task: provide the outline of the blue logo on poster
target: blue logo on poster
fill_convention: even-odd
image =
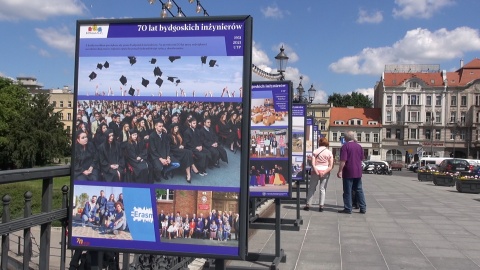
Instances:
[[[340,141],[342,145],[345,144],[345,137],[341,136],[343,137],[340,137]]]
[[[133,240],[155,242],[155,235],[153,214],[150,189],[142,188],[124,188],[125,208],[125,213],[127,217],[127,224]]]

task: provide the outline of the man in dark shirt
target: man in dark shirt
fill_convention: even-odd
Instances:
[[[153,179],[160,182],[162,177],[168,181],[168,176],[171,171],[179,167],[180,163],[175,158],[170,156],[170,144],[166,129],[164,127],[164,123],[162,120],[158,120],[155,124],[155,129],[149,137],[149,156],[151,163],[153,167]]]
[[[360,213],[365,214],[366,212],[366,204],[362,186],[362,171],[363,149],[355,140],[355,134],[353,131],[349,131],[345,136],[346,143],[342,147],[340,151],[340,163],[339,170],[337,174],[337,178],[343,178],[343,191],[344,209],[337,211],[340,213],[351,214],[352,210],[352,189],[356,192],[356,196],[360,207]]]
[[[204,127],[200,131],[200,139],[202,142],[204,147],[210,152],[212,165],[219,168],[219,159],[220,159],[228,164],[228,159],[227,154],[224,148],[220,146],[220,144],[214,130],[211,127],[211,119],[207,117],[204,121]]]
[[[203,147],[203,144],[200,139],[200,135],[199,130],[196,128],[197,120],[193,117],[188,120],[189,128],[185,131],[184,136],[185,144],[185,148],[190,149],[193,153],[196,159],[195,163],[198,170],[200,174],[206,175],[206,168],[208,164],[209,160],[211,160],[211,155],[209,151]]]

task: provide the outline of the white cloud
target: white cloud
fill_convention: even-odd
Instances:
[[[74,55],[75,49],[75,36],[70,33],[67,27],[55,28],[48,28],[43,29],[39,28],[35,28],[38,37],[43,41],[49,46],[56,49],[63,51],[70,55]]]
[[[433,14],[446,7],[456,3],[452,0],[395,0],[395,4],[399,7],[393,9],[393,16],[397,18],[409,19],[410,18],[420,18],[425,19],[432,18]]]
[[[379,23],[383,21],[383,16],[381,12],[380,11],[376,11],[369,14],[366,10],[360,8],[358,16],[357,23],[363,24],[364,23]]]
[[[392,46],[373,48],[366,48],[356,55],[344,57],[329,65],[329,69],[337,73],[362,74],[377,75],[382,73],[386,64],[428,64],[437,63],[442,60],[448,60],[462,57],[466,52],[475,51],[480,51],[480,36],[478,30],[467,27],[460,27],[450,31],[443,28],[433,32],[427,29],[418,28],[408,31],[402,39],[396,42]]]
[[[359,88],[353,91],[348,93],[349,94],[351,95],[354,91],[355,92],[368,96],[372,101],[373,103],[374,95],[374,88]]]
[[[78,0],[47,0],[49,1],[41,0],[0,0],[0,20],[14,21],[18,21],[22,19],[37,20],[45,20],[50,17],[54,17],[68,15],[82,15],[87,10],[84,4]]]
[[[266,18],[272,18],[279,19],[283,18],[285,13],[289,14],[288,13],[281,10],[278,6],[269,6],[265,8],[261,8],[261,11]]]

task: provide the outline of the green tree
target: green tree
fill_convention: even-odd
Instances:
[[[354,92],[351,94],[345,94],[343,95],[336,93],[332,95],[329,95],[327,103],[331,103],[336,107],[342,107],[353,106],[357,108],[372,108],[373,106],[373,101],[366,95],[360,93]]]
[[[70,138],[63,128],[63,124],[60,120],[58,113],[53,112],[53,107],[49,102],[49,94],[38,94],[32,97],[24,87],[15,84],[10,80],[4,78],[0,78],[0,110],[2,113],[0,116],[0,169],[29,168],[35,166],[44,166],[56,157],[62,157],[65,150],[69,144]]]

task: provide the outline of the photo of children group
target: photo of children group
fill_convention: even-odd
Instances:
[[[282,158],[287,156],[288,150],[288,142],[287,129],[258,129],[251,129],[250,152],[249,154],[251,158]]]

